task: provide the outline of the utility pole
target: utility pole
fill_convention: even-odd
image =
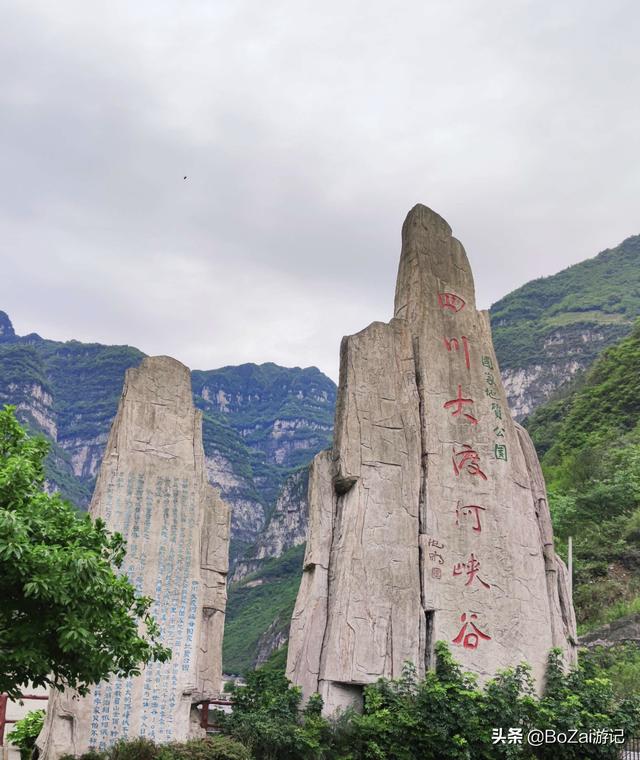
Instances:
[[[569,586],[569,591],[571,604],[573,604],[573,559],[572,538],[573,537],[569,536],[568,541],[568,564]]]

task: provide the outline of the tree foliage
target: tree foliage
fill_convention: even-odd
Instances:
[[[548,486],[557,547],[564,552],[567,537],[573,536],[575,568],[574,601],[578,620],[583,629],[605,623],[634,610],[640,600],[640,371],[640,321],[628,337],[606,351],[581,381],[563,398],[552,401],[537,410],[525,423],[540,454]]]
[[[499,758],[530,760],[601,760],[620,757],[620,745],[587,743],[529,745],[526,738],[530,730],[585,733],[621,729],[627,736],[640,730],[640,700],[618,697],[596,661],[587,659],[585,665],[566,673],[558,650],[550,652],[545,692],[537,696],[529,667],[525,664],[501,672],[481,689],[473,676],[461,669],[443,642],[437,643],[437,668],[419,680],[414,666],[407,664],[400,679],[381,680],[364,688],[364,712],[347,711],[333,721],[321,718],[322,700],[315,694],[301,713],[301,690],[291,686],[282,674],[263,668],[249,674],[246,687],[237,687],[233,694],[234,710],[230,716],[220,715],[219,724],[222,730],[247,746],[256,760],[447,760],[492,760]],[[521,743],[495,742],[494,730],[508,736],[510,728],[521,731]]]
[[[110,534],[102,521],[80,514],[57,494],[45,493],[43,464],[49,445],[43,438],[29,436],[16,420],[12,407],[0,411],[0,690],[15,698],[29,682],[36,686],[72,687],[83,693],[93,684],[112,675],[127,676],[139,674],[141,665],[152,660],[166,661],[171,653],[159,642],[159,630],[149,611],[152,600],[138,594],[127,578],[116,573],[125,556],[125,542],[119,533]]]
[[[247,674],[246,685],[235,689],[232,695],[233,710],[231,714],[218,713],[217,721],[220,728],[247,747],[255,760],[311,760],[327,757],[324,753],[330,746],[329,724],[319,716],[323,703],[315,697],[300,715],[301,691],[297,687],[291,687],[284,674],[268,668],[260,668]]]
[[[43,727],[45,715],[45,710],[40,709],[30,711],[21,719],[17,721],[13,729],[6,737],[8,742],[18,748],[20,751],[21,758],[29,758],[34,747],[37,738]]]

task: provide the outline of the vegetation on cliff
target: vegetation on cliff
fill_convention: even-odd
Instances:
[[[564,552],[568,537],[573,535],[575,567],[574,598],[578,620],[582,630],[603,623],[640,608],[640,321],[630,335],[606,351],[583,378],[559,398],[538,409],[525,423],[540,454],[549,492],[557,545]]]
[[[287,634],[299,586],[305,545],[292,547],[280,557],[269,560],[255,573],[230,586],[226,614],[223,648],[223,665],[226,673],[242,674],[251,669],[255,664],[260,642],[267,631],[275,643],[279,633]]]
[[[547,342],[559,329],[566,334],[568,344],[586,329],[595,328],[601,336],[601,340],[595,341],[584,356],[585,364],[590,364],[599,352],[629,332],[633,322],[640,314],[640,234],[627,239],[615,248],[606,250],[597,256],[570,267],[553,276],[536,279],[509,294],[491,307],[491,320],[494,343],[501,369],[522,368],[543,361],[549,346]]]

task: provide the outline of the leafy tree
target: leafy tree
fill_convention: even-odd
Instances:
[[[128,676],[139,674],[141,665],[153,660],[166,661],[172,653],[159,642],[159,629],[148,611],[153,600],[139,595],[126,577],[116,574],[125,556],[125,542],[119,533],[110,534],[101,520],[92,520],[89,515],[81,515],[57,494],[46,494],[43,464],[49,446],[43,438],[29,436],[16,420],[12,406],[0,411],[0,690],[15,698],[29,682],[37,686],[50,685],[60,689],[69,686],[85,694],[89,686],[113,675]]]
[[[9,743],[19,748],[20,752],[21,758],[29,758],[35,745],[36,740],[43,727],[45,715],[45,710],[40,709],[30,711],[21,719],[17,721],[13,729],[6,737]]]
[[[317,697],[313,698],[300,717],[301,690],[292,686],[283,674],[273,670],[260,668],[247,674],[246,685],[235,689],[232,696],[233,712],[229,715],[219,712],[216,722],[223,732],[228,734],[246,746],[255,760],[312,760],[326,757],[329,739],[329,723],[320,717],[323,701]]]

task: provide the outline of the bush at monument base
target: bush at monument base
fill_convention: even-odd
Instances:
[[[251,760],[251,756],[248,750],[240,743],[230,738],[223,736],[214,736],[204,739],[193,740],[182,743],[173,743],[162,745],[158,745],[151,741],[143,738],[129,741],[121,741],[103,752],[90,751],[82,755],[77,759],[72,756],[65,756],[60,760]]]
[[[539,747],[529,747],[525,738],[531,729],[561,733],[574,729],[583,734],[600,731],[623,731],[626,738],[640,734],[640,698],[617,699],[610,680],[591,657],[585,657],[575,669],[565,673],[558,649],[549,654],[546,686],[540,698],[536,693],[528,664],[505,670],[481,688],[475,676],[461,669],[443,642],[437,644],[437,668],[419,680],[414,667],[406,663],[402,677],[365,686],[362,715],[350,710],[333,720],[321,717],[322,701],[317,694],[309,700],[305,709],[300,713],[301,692],[280,673],[261,668],[247,675],[247,685],[234,690],[234,712],[219,717],[218,727],[248,747],[254,760],[491,760],[503,758],[526,760],[601,760],[620,757],[621,744],[574,743],[568,744],[549,743]],[[522,730],[522,743],[494,743],[494,732],[501,731],[507,737],[510,729]]]

